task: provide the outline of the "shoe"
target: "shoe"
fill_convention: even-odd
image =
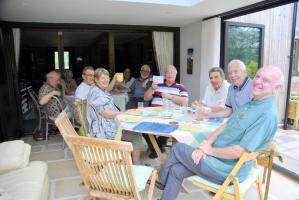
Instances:
[[[165,186],[160,182],[156,180],[155,182],[155,186],[160,190],[164,190]],[[151,180],[149,180],[148,179],[147,184],[150,184],[151,182]]]
[[[155,152],[151,152],[153,153],[150,153],[148,157],[151,159],[154,159],[158,157],[156,153]]]
[[[165,186],[161,183],[158,181],[157,182],[156,180],[155,185],[159,190],[164,190]]]

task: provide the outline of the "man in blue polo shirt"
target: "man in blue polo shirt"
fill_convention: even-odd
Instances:
[[[229,117],[232,113],[236,111],[243,105],[248,102],[252,99],[251,86],[252,81],[248,75],[247,72],[245,64],[242,61],[238,60],[232,60],[228,65],[228,74],[230,79],[232,83],[229,88],[225,106],[227,106],[220,111],[207,113],[207,117]]]
[[[251,91],[253,95],[253,99],[234,112],[228,121],[213,132],[206,141],[202,142],[196,149],[188,145],[181,143],[176,144],[167,158],[159,174],[160,182],[155,184],[165,188],[161,200],[175,200],[180,189],[182,181],[187,177],[194,175],[198,175],[218,184],[222,184],[243,153],[246,152],[253,152],[266,149],[269,144],[272,140],[277,129],[278,119],[276,104],[274,95],[282,89],[283,77],[281,70],[273,66],[266,66],[259,69],[252,82],[252,86]],[[237,174],[238,179],[242,182],[248,176],[248,172],[252,167],[253,162],[248,162],[243,165]]]

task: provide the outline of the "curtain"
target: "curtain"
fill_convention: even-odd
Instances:
[[[15,54],[16,66],[18,72],[19,67],[20,51],[21,33],[20,28],[13,28],[14,45]]]
[[[22,117],[20,96],[18,84],[18,76],[16,67],[14,45],[13,30],[5,23],[0,23],[0,68],[1,72],[0,79],[0,116],[0,140],[4,140],[13,139],[20,137],[22,133],[23,128]]]
[[[154,31],[152,35],[153,39],[153,43],[155,55],[155,58],[159,74],[162,75],[164,75],[165,67],[170,64],[173,64],[173,53],[174,39],[173,32],[158,32]]]
[[[201,47],[201,61],[200,80],[201,84],[200,85],[200,99],[202,99],[204,95],[205,89],[209,82],[209,78],[208,73],[209,69],[213,67],[219,67],[220,63],[220,50],[221,28],[221,19],[218,17],[207,20],[203,21],[202,22],[202,26]]]

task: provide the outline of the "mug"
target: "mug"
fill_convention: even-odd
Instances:
[[[119,82],[123,82],[123,73],[116,73],[116,81]]]

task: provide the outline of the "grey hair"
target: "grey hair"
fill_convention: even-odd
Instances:
[[[209,77],[211,73],[215,72],[219,72],[220,75],[223,79],[225,77],[224,72],[222,69],[223,68],[218,67],[214,67],[210,69],[209,72]]]
[[[59,75],[60,74],[55,71],[51,71],[46,74],[46,79],[52,78],[54,74],[55,74]]]
[[[168,64],[170,65],[167,65],[165,69],[165,73],[166,73],[168,69],[173,69],[177,72],[175,73],[178,73],[176,67],[174,65]]]
[[[246,70],[246,66],[243,61],[237,59],[231,60],[228,64],[228,69],[230,65],[234,65],[234,64],[238,65],[241,69],[241,70],[245,71]]]
[[[83,68],[82,73],[83,75],[87,70],[91,70],[94,71],[94,68],[91,66],[87,66]]]
[[[97,80],[98,79],[103,75],[105,75],[109,76],[109,72],[104,68],[98,68],[95,70],[94,76]]]

